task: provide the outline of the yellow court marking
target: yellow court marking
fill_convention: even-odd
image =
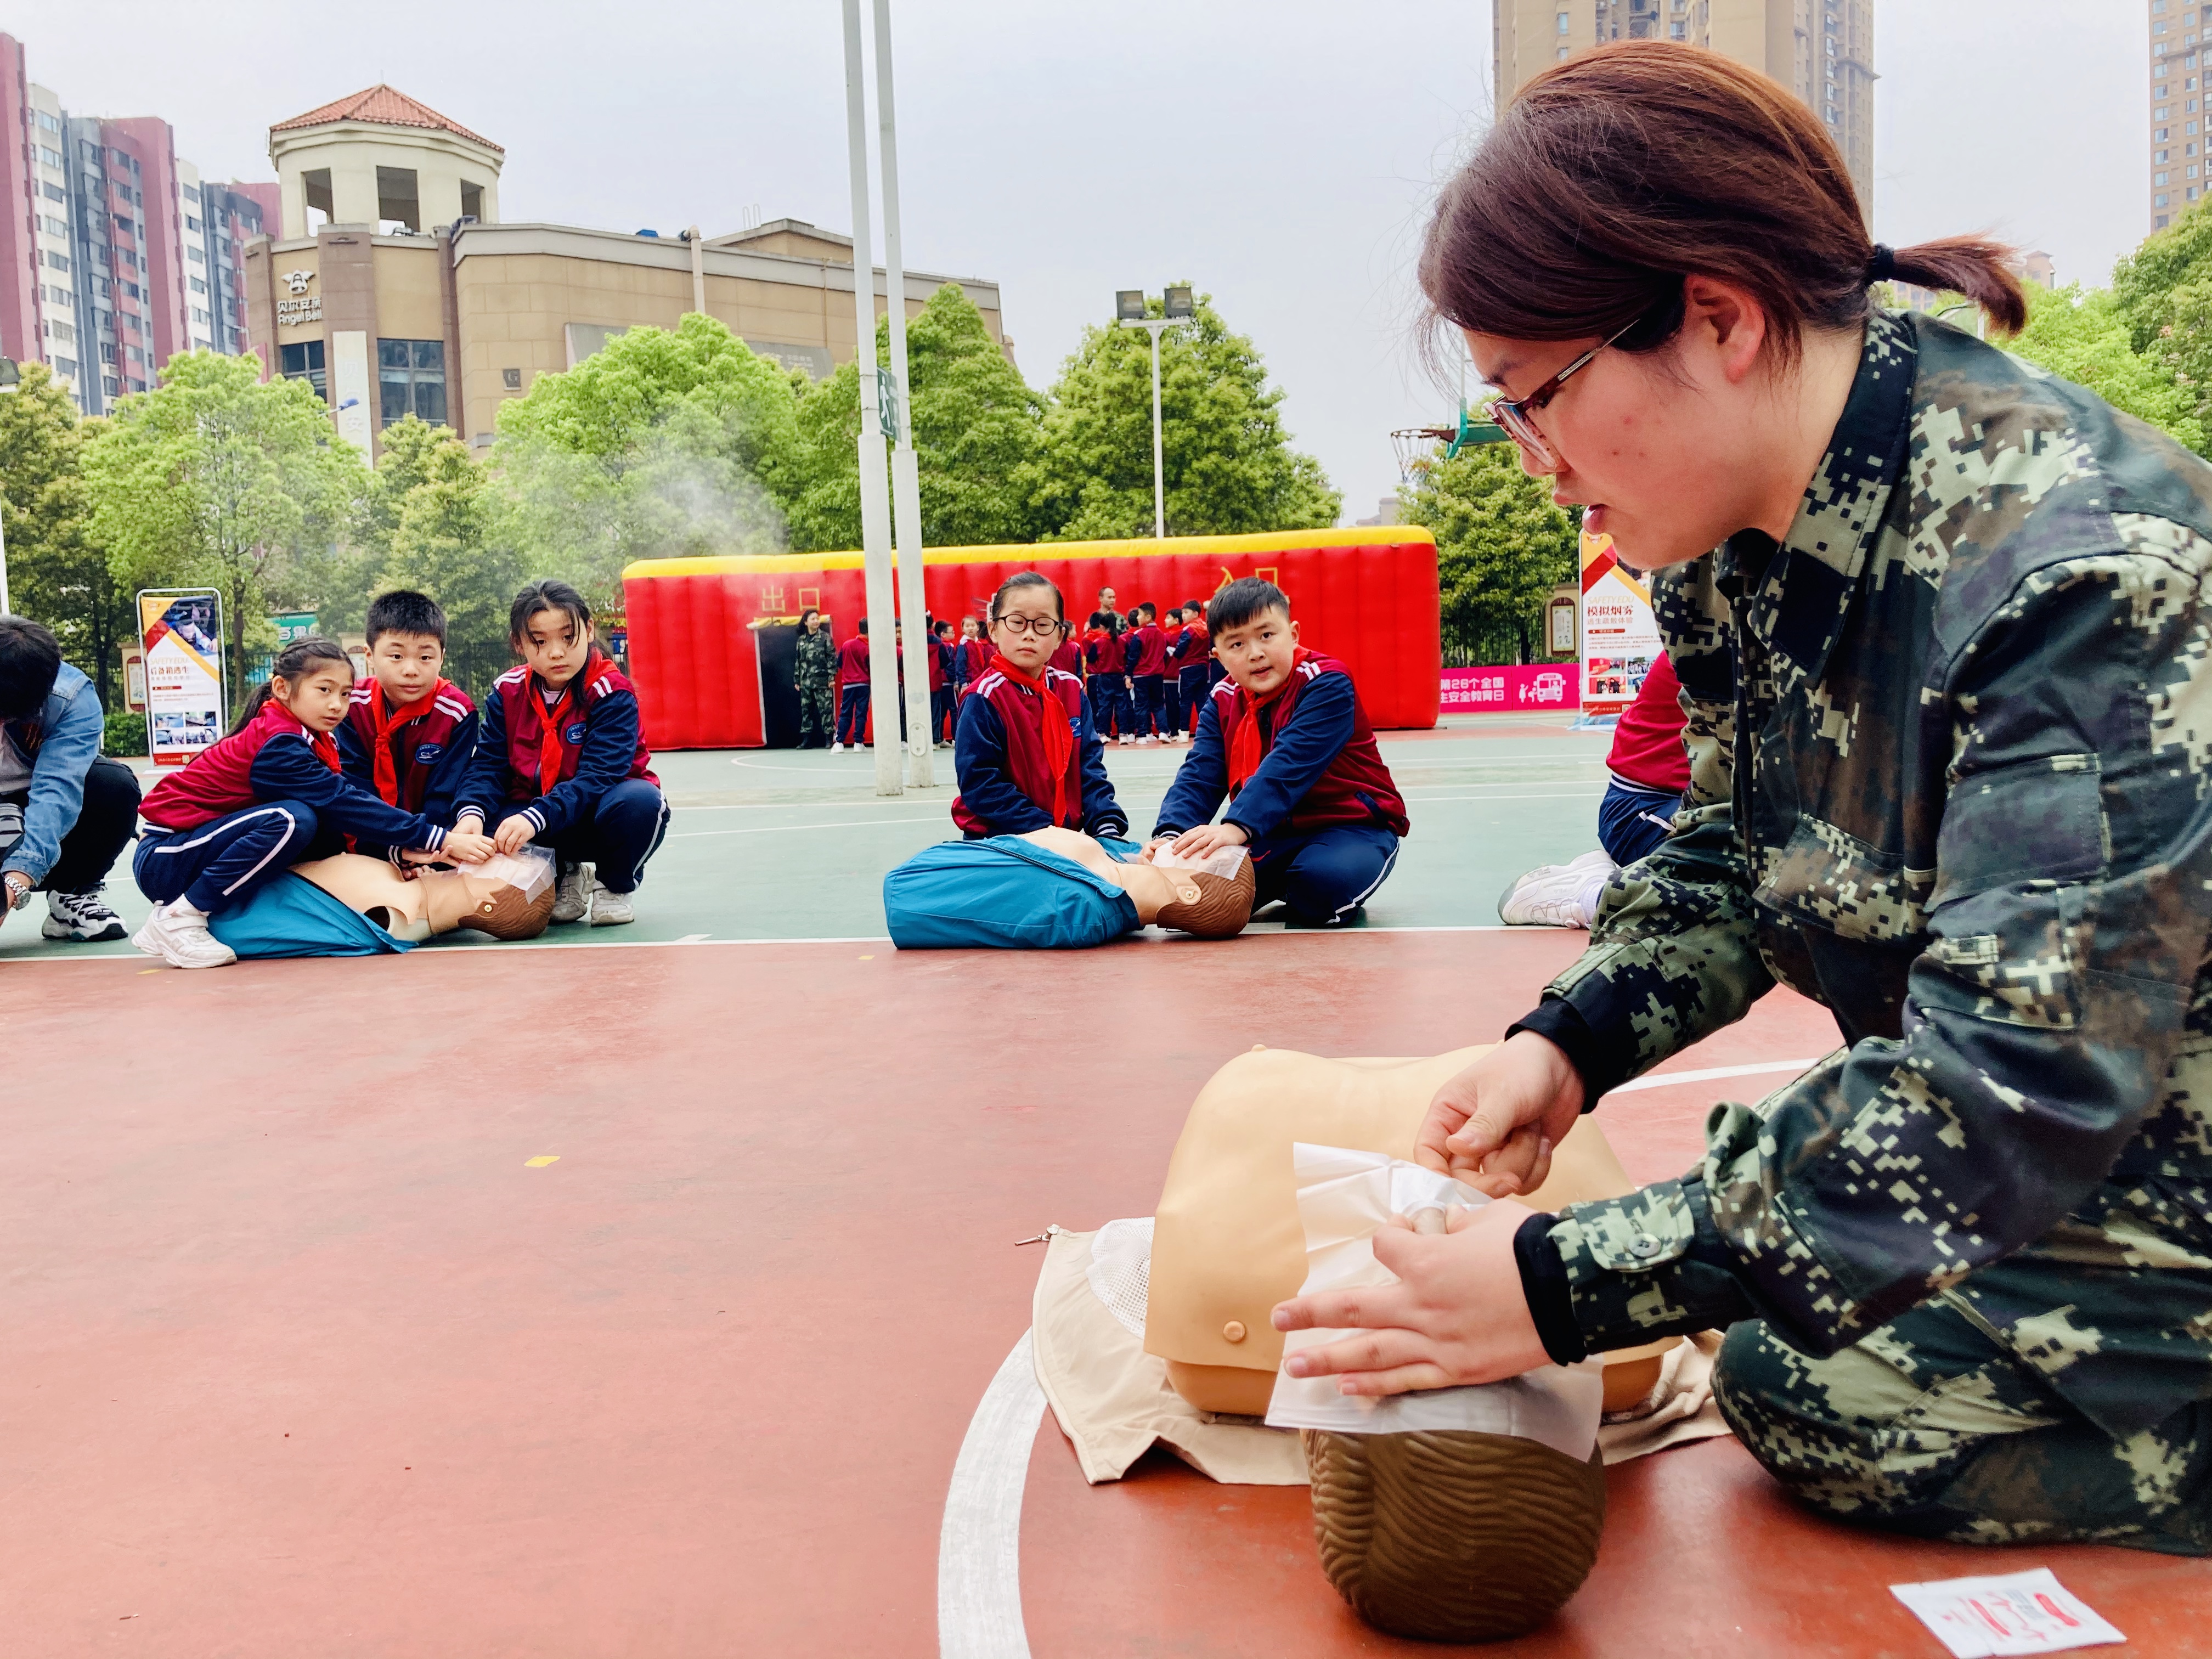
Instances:
[[[860,956],[858,959],[862,961],[873,960],[874,957],[872,953],[866,953]]]
[[[543,1168],[560,1160],[558,1155],[538,1155],[526,1160],[525,1168]]]
[[[151,968],[145,969],[138,970],[139,975],[155,974],[164,971],[160,968]]]

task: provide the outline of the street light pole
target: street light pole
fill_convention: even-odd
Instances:
[[[1194,310],[1190,288],[1170,286],[1164,290],[1163,316],[1156,319],[1145,315],[1145,297],[1141,290],[1117,292],[1117,320],[1120,325],[1144,328],[1150,336],[1152,380],[1152,454],[1156,538],[1165,538],[1160,364],[1161,333],[1166,327],[1193,319]]]
[[[0,615],[12,614],[4,538],[4,525],[0,523]],[[19,365],[13,360],[0,355],[0,392],[14,392],[18,389],[21,379]]]
[[[922,534],[920,520],[917,461],[913,445],[906,331],[903,261],[899,204],[889,0],[874,0],[880,167],[884,224],[887,311],[895,447],[890,458],[900,608],[906,620],[903,635],[906,680],[907,783],[914,787],[933,788],[933,709],[927,665],[937,647],[928,633]]]
[[[858,450],[866,613],[869,624],[871,702],[876,728],[874,750],[877,793],[886,797],[903,794],[896,730],[899,714],[885,435],[883,427],[876,356],[864,82],[859,0],[842,0],[853,224],[856,364],[860,416]]]

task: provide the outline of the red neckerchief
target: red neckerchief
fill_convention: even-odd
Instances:
[[[1238,700],[1248,704],[1231,736],[1229,759],[1230,782],[1232,789],[1240,788],[1257,770],[1264,759],[1258,714],[1261,708],[1274,704],[1293,683],[1298,666],[1316,653],[1303,646],[1294,647],[1293,661],[1281,684],[1266,696],[1254,701],[1240,686],[1237,692]]]
[[[549,793],[559,781],[564,745],[559,733],[571,709],[582,710],[584,696],[594,684],[613,669],[612,660],[594,652],[556,701],[548,707],[539,696],[539,711],[544,722],[539,747],[538,790],[541,796]],[[536,677],[532,674],[529,690],[536,696]]]
[[[374,786],[378,794],[389,805],[399,805],[399,785],[390,740],[395,730],[430,713],[440,693],[453,689],[441,676],[428,695],[396,715],[388,713],[380,682],[372,679],[369,710],[374,732],[373,757]]]
[[[1047,765],[1053,780],[1054,799],[1049,806],[1054,824],[1061,824],[1068,815],[1066,799],[1070,758],[1073,743],[1066,709],[1060,699],[1048,690],[1044,675],[1033,678],[1016,666],[1001,653],[995,653],[989,668],[1001,673],[1009,680],[1033,690],[1040,700],[1041,738]]]

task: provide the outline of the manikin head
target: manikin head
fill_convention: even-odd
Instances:
[[[1217,592],[1207,609],[1206,620],[1214,655],[1230,678],[1251,697],[1267,696],[1282,686],[1294,665],[1299,627],[1290,617],[1287,597],[1273,584],[1258,577],[1244,577],[1228,583]]]
[[[1023,572],[1007,579],[994,593],[990,606],[990,640],[995,649],[1017,668],[1033,677],[1041,673],[1064,637],[1066,629],[1061,597],[1056,585],[1037,572]]]
[[[1584,530],[1610,535],[1620,558],[1649,571],[1696,558],[1743,529],[1785,535],[1856,376],[1875,274],[1967,295],[2008,330],[2025,321],[2025,305],[2005,247],[1976,238],[1946,238],[1876,258],[1842,154],[1810,108],[1767,78],[1717,53],[1665,41],[1620,42],[1559,62],[1524,84],[1439,199],[1425,237],[1419,279],[1437,319],[1462,333],[1478,373],[1510,404],[1492,413],[1520,445],[1525,470],[1551,480],[1556,503],[1585,508]]]
[[[530,584],[517,597],[510,611],[510,643],[542,682],[556,691],[566,686],[585,665],[594,647],[594,634],[590,610],[580,594],[572,586],[551,578]]]
[[[418,592],[398,590],[378,596],[368,607],[365,622],[370,666],[387,707],[396,709],[413,706],[432,694],[442,673],[447,634],[447,617],[434,600]]]
[[[323,636],[309,636],[289,643],[273,659],[270,678],[249,696],[232,732],[242,731],[272,698],[313,732],[330,733],[345,719],[355,679],[353,660],[337,641]]]
[[[0,720],[23,720],[39,714],[56,681],[62,657],[57,637],[43,625],[19,617],[0,615]]]

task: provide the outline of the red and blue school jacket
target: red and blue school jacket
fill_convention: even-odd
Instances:
[[[969,837],[1024,834],[1054,824],[1054,782],[1044,757],[1036,691],[993,668],[975,683],[963,702],[956,731],[955,766],[959,793],[951,806],[955,822]],[[1059,825],[1096,836],[1127,836],[1127,817],[1115,799],[1080,680],[1048,665],[1042,677],[1048,693],[1056,698],[1074,736],[1063,793],[1069,805]]]
[[[1171,658],[1176,663],[1179,678],[1204,674],[1212,653],[1210,635],[1203,623],[1185,625]]]
[[[847,686],[868,684],[870,681],[869,641],[867,636],[856,633],[837,647],[837,684],[841,692]]]
[[[374,678],[356,683],[346,718],[333,734],[346,777],[397,806],[448,826],[453,820],[454,801],[474,753],[480,720],[474,704],[465,691],[441,678],[429,695],[396,721],[387,721],[386,778],[380,780],[376,757],[378,714],[381,705]],[[360,839],[359,850],[374,856],[392,850]]]
[[[1088,674],[1093,678],[1103,676],[1114,677],[1125,672],[1121,647],[1118,636],[1105,628],[1092,628],[1085,635],[1084,654]]]
[[[436,851],[442,846],[447,831],[425,816],[392,805],[345,777],[332,738],[313,732],[273,698],[244,726],[194,758],[184,769],[162,779],[143,801],[139,813],[155,831],[173,832],[192,830],[257,805],[293,800],[313,808],[321,829],[342,832],[382,848]]]
[[[552,736],[559,755],[549,777],[541,776],[548,710],[543,683],[525,665],[500,676],[485,705],[475,755],[454,802],[455,818],[475,811],[489,829],[519,807],[541,836],[553,836],[579,822],[611,787],[630,778],[657,783],[634,685],[596,649],[557,702],[558,724]]]
[[[1132,631],[1127,637],[1124,647],[1127,672],[1133,677],[1155,677],[1162,675],[1165,671],[1166,636],[1155,623],[1147,623]]]
[[[1410,832],[1404,802],[1380,754],[1350,675],[1340,662],[1317,653],[1304,653],[1291,672],[1288,685],[1255,715],[1248,696],[1231,679],[1212,689],[1194,736],[1162,807],[1155,835],[1176,834],[1209,823],[1225,799],[1231,803],[1223,821],[1241,826],[1253,842],[1283,833],[1304,834],[1340,824],[1372,823],[1403,837]],[[1231,787],[1228,760],[1237,723],[1255,717],[1259,721],[1263,759],[1240,789]]]

